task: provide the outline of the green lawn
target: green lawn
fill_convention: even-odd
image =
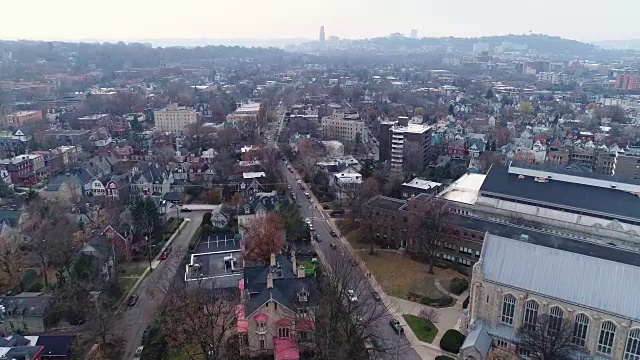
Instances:
[[[403,317],[411,329],[419,340],[428,343],[432,343],[438,332],[438,328],[434,324],[429,321],[414,315],[408,314],[404,314]]]
[[[138,277],[142,276],[142,275],[147,267],[148,267],[148,262],[143,262],[145,263],[140,263],[140,266],[134,266],[125,268],[122,273],[121,277]]]
[[[120,277],[119,280],[121,289],[123,294],[126,294],[133,286],[139,278],[137,277]]]

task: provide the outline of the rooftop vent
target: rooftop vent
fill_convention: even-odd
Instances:
[[[529,235],[527,234],[521,234],[520,239],[523,241],[528,241],[529,239]]]

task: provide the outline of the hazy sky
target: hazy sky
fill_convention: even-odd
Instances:
[[[394,32],[408,33],[412,29],[417,29],[420,36],[479,36],[501,34],[545,33],[585,41],[640,38],[640,27],[636,21],[640,10],[640,0],[535,0],[523,1],[501,0],[250,0],[112,0],[99,2],[82,0],[1,0],[0,39],[94,39],[127,40],[165,38],[317,38],[320,25],[324,25],[328,36],[334,35],[345,38],[358,38],[384,36]]]

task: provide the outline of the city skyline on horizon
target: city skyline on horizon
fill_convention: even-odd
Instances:
[[[409,37],[412,30],[416,30],[420,37],[477,37],[516,34],[539,33],[587,42],[610,40],[624,40],[640,38],[640,29],[636,28],[634,14],[640,11],[640,3],[627,3],[623,0],[616,0],[596,12],[579,0],[567,0],[560,2],[549,0],[538,0],[527,7],[526,11],[511,12],[508,0],[491,0],[481,3],[465,0],[454,12],[445,4],[433,1],[401,0],[389,4],[382,0],[352,0],[340,2],[336,0],[319,3],[302,3],[291,0],[283,0],[276,5],[262,3],[256,0],[248,0],[245,9],[238,11],[231,3],[211,4],[196,0],[183,0],[181,8],[193,8],[199,11],[169,11],[155,8],[150,1],[128,2],[124,0],[115,0],[101,11],[99,18],[79,0],[62,0],[55,2],[38,0],[38,12],[33,12],[33,4],[13,1],[3,5],[6,14],[28,14],[33,17],[30,26],[24,26],[24,16],[8,16],[0,25],[0,33],[4,39],[15,39],[56,41],[75,41],[86,39],[101,41],[134,41],[160,39],[258,39],[262,40],[295,39],[318,39],[318,27],[325,26],[326,37],[335,36],[346,39],[359,39],[380,37],[399,32]],[[60,21],[51,26],[50,18],[65,18],[69,21]],[[318,20],[309,22],[309,13]],[[252,24],[252,26],[237,26],[240,24]]]

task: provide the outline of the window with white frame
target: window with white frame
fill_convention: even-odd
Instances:
[[[557,334],[561,330],[562,324],[563,314],[563,310],[559,306],[555,306],[550,308],[549,316],[548,333],[551,334]]]
[[[261,322],[257,322],[257,325],[256,330],[259,332],[265,332],[266,330],[266,323],[263,321],[259,321]]]
[[[259,349],[261,350],[265,350],[266,348],[266,336],[264,335],[260,335],[259,338]]]
[[[535,300],[528,300],[525,304],[525,309],[524,314],[523,325],[524,329],[531,330],[535,328],[537,321],[539,305]]]
[[[282,328],[278,328],[278,337],[281,338],[286,338],[290,337],[290,329],[287,327],[280,327]]]
[[[581,346],[585,346],[588,332],[589,319],[586,315],[581,313],[575,316],[574,327],[572,337],[572,343]]]
[[[614,341],[616,330],[616,326],[612,321],[606,321],[602,323],[597,346],[597,352],[602,354],[609,355],[612,353],[612,348]]]
[[[506,294],[503,298],[502,310],[501,315],[501,322],[507,324],[511,325],[513,324],[515,308],[516,299],[514,295],[510,294]]]
[[[640,360],[640,329],[636,328],[637,329],[632,329],[629,333],[625,347],[624,360]]]

